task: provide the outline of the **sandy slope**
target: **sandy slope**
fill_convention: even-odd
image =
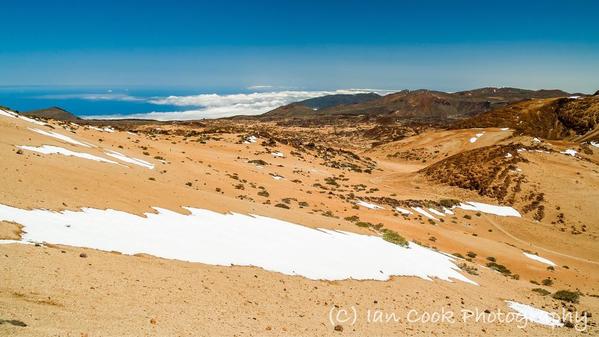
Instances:
[[[534,288],[579,290],[584,295],[572,309],[596,313],[599,306],[597,283],[599,279],[598,221],[599,181],[598,151],[575,158],[558,152],[577,145],[553,142],[554,153],[524,153],[529,162],[519,165],[527,178],[523,194],[530,189],[544,192],[546,215],[540,223],[524,212],[524,218],[508,218],[460,210],[436,223],[419,216],[400,217],[388,204],[383,211],[354,206],[355,200],[384,197],[400,200],[475,200],[497,205],[497,201],[460,188],[436,184],[416,172],[432,163],[470,149],[505,142],[531,142],[530,138],[510,138],[511,133],[501,129],[433,131],[372,148],[368,140],[333,136],[330,129],[279,128],[267,123],[258,126],[240,125],[223,133],[228,122],[216,121],[200,130],[217,129],[221,132],[194,134],[189,126],[138,126],[135,134],[123,131],[105,132],[72,125],[66,127],[51,121],[52,128],[35,125],[93,145],[89,149],[29,130],[31,122],[0,116],[0,203],[15,207],[77,210],[83,207],[109,208],[140,214],[156,206],[183,213],[182,205],[220,211],[258,214],[313,227],[321,227],[377,235],[372,229],[359,227],[344,218],[355,215],[366,222],[380,223],[408,238],[450,254],[474,252],[478,255],[467,264],[477,267],[479,276],[466,274],[481,286],[398,277],[390,281],[313,281],[247,267],[220,267],[142,256],[130,256],[73,247],[23,245],[19,244],[0,245],[0,320],[18,320],[28,325],[23,327],[10,323],[0,324],[0,330],[10,335],[86,335],[92,336],[181,335],[457,335],[486,333],[490,335],[558,335],[575,333],[569,328],[552,329],[531,323],[523,330],[514,323],[494,324],[454,322],[450,324],[368,323],[364,318],[368,309],[395,313],[405,318],[410,309],[429,311],[471,309],[509,311],[503,300],[514,300],[553,312],[570,305],[530,291]],[[121,161],[118,165],[56,154],[48,155],[18,149],[16,145],[51,145],[115,160],[106,154],[110,149],[154,164],[154,170]],[[361,315],[356,324],[342,323],[343,331],[335,331],[328,315],[334,304],[344,308],[354,306]],[[268,144],[270,139],[294,138],[331,147],[354,151],[361,159],[350,159],[332,150],[312,150],[279,141]],[[507,277],[485,267],[490,255],[520,278]],[[553,271],[523,255],[524,251],[534,252],[558,264]],[[371,173],[335,168],[338,163],[348,163],[365,170],[368,155],[376,164]],[[0,235],[14,235],[15,224],[0,223]],[[244,144],[245,135],[256,134],[258,142]],[[533,285],[549,276],[554,284],[550,286]],[[565,223],[554,223],[561,212]],[[250,160],[263,160],[269,165],[258,165]],[[468,140],[484,130],[475,143]],[[394,153],[420,153],[419,157]],[[285,157],[271,155],[279,150]],[[289,210],[274,205],[285,204]]]

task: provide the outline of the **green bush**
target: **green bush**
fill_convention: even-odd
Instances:
[[[545,286],[550,286],[554,283],[553,282],[550,278],[547,278],[543,280],[542,281],[541,283]]]
[[[532,289],[532,291],[537,293],[541,295],[541,296],[545,296],[550,294],[550,292],[542,288],[536,288]]]
[[[404,247],[408,247],[408,241],[398,233],[394,231],[390,230],[385,230],[384,234],[383,235],[383,239],[394,244],[399,245]]]
[[[494,262],[490,262],[486,264],[488,265],[486,266],[501,273],[505,275],[510,275],[511,273],[511,271],[506,267],[504,265],[498,264]]]
[[[578,303],[579,297],[579,293],[566,290],[560,290],[553,294],[553,298],[559,300],[574,303]]]

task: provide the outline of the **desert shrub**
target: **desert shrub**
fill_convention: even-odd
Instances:
[[[453,253],[452,255],[459,258],[464,259],[464,256],[462,254],[458,253]]]
[[[259,159],[256,159],[248,161],[248,163],[251,163],[257,165],[264,166],[269,165],[266,161]]]
[[[309,205],[308,203],[304,201],[300,201],[299,203],[298,201],[298,205],[301,207],[308,207]]]
[[[269,192],[268,192],[265,190],[260,190],[262,191],[258,191],[257,194],[260,196],[264,197],[268,197],[270,196]]]
[[[335,186],[339,186],[339,185],[335,179],[335,178],[330,177],[326,177],[325,179],[325,183],[331,185]]]
[[[487,260],[492,262],[496,262],[496,258],[491,256],[486,258],[488,259]]]
[[[469,251],[468,253],[467,251],[467,256],[471,258],[475,258],[477,255],[477,254],[471,251]]]
[[[346,221],[355,222],[359,221],[359,217],[356,215],[351,215],[353,216],[349,216],[344,218]]]
[[[478,270],[476,267],[467,265],[466,263],[462,263],[458,265],[459,268],[463,270],[469,274],[474,275],[478,275]]]
[[[369,222],[359,221],[354,224],[359,227],[367,228],[372,226],[372,223]]]
[[[490,262],[486,264],[488,265],[486,266],[501,273],[505,275],[510,275],[511,273],[511,271],[506,267],[504,265],[498,264],[495,262]]]
[[[549,278],[547,278],[541,281],[542,285],[547,286],[551,286],[553,283],[553,281]]]
[[[394,244],[399,245],[404,247],[408,247],[408,241],[398,233],[394,231],[386,229],[383,235],[383,239]]]
[[[452,207],[460,204],[461,203],[457,200],[453,199],[441,199],[440,201],[439,199],[439,204],[444,207],[448,208],[452,208]]]
[[[285,209],[289,209],[289,205],[288,207],[287,205],[283,203],[279,203],[274,206],[277,207]]]
[[[578,292],[574,292],[567,290],[559,290],[553,294],[553,298],[559,300],[574,303],[578,303],[579,298],[579,294]]]
[[[469,215],[467,214],[462,217],[469,220],[473,218]]]
[[[542,288],[535,288],[533,289],[532,290],[532,291],[537,293],[542,296],[545,296],[550,294],[550,292]]]

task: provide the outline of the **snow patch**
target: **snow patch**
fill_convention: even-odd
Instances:
[[[150,169],[154,169],[154,164],[151,163],[143,160],[131,157],[129,157],[121,153],[115,151],[109,150],[105,153],[105,154],[121,161],[144,167]]]
[[[557,265],[553,262],[545,258],[543,258],[537,255],[524,252],[523,253],[524,255],[529,258],[536,261],[552,266],[556,266]]]
[[[567,149],[564,151],[560,152],[560,153],[568,155],[575,157],[576,157],[577,153],[577,151],[573,149]]]
[[[475,143],[483,134],[484,136],[484,132],[480,132],[482,133],[477,133],[475,136],[470,138],[469,141],[471,143]]]
[[[361,200],[357,200],[356,203],[356,205],[362,206],[369,209],[384,209],[383,207],[375,204],[369,203],[365,201]]]
[[[27,117],[11,111],[0,109],[0,116],[2,116],[21,119],[28,122],[43,126],[48,124],[43,122]]]
[[[407,248],[390,243],[380,237],[319,228],[315,229],[263,216],[230,213],[224,214],[203,209],[184,207],[191,214],[187,215],[155,207],[156,213],[149,213],[139,216],[111,209],[105,210],[84,208],[80,211],[64,211],[58,212],[42,209],[26,210],[0,204],[0,220],[13,221],[24,226],[23,242],[44,242],[112,251],[118,251],[125,254],[145,253],[164,258],[226,266],[235,265],[254,266],[289,275],[300,275],[310,279],[340,280],[345,279],[366,280],[387,280],[392,276],[415,276],[427,280],[434,278],[449,281],[453,279],[476,285],[462,274],[454,262],[454,258],[412,243]]]
[[[18,118],[18,115],[16,113],[9,111],[5,111],[7,110],[0,109],[0,116],[3,116],[11,118]]]
[[[256,137],[252,135],[253,136],[249,136],[245,138],[244,144],[256,143],[257,141],[257,137]]]
[[[34,128],[27,128],[30,130],[37,133],[54,138],[61,140],[68,143],[85,147],[91,147],[91,145],[76,140],[68,136],[64,135],[51,131],[45,131],[40,129]]]
[[[466,210],[474,211],[478,211],[483,213],[492,214],[500,216],[506,216],[521,217],[520,213],[512,207],[506,206],[499,206],[482,203],[478,202],[474,202],[470,201],[471,202],[461,203],[456,207]]]
[[[438,221],[438,219],[433,216],[420,207],[412,207],[412,209],[428,218],[434,220]]]
[[[400,213],[406,215],[414,214],[412,212],[406,209],[399,207],[395,207],[395,210]]]
[[[445,216],[445,214],[433,208],[428,208],[429,211],[434,214],[438,216]]]
[[[512,301],[506,301],[508,307],[515,311],[527,320],[536,323],[549,326],[557,327],[561,327],[564,325],[555,316],[548,312],[540,309],[535,308],[531,306]]]
[[[60,147],[48,145],[43,145],[39,147],[29,146],[16,146],[21,149],[27,150],[44,154],[59,154],[67,156],[71,156],[85,159],[114,164],[118,164],[118,163],[108,159],[87,153],[81,152],[77,152],[73,151]]]

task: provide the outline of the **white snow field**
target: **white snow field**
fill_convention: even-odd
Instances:
[[[77,152],[73,151],[60,147],[48,145],[43,145],[39,147],[31,146],[16,146],[21,149],[40,153],[45,154],[59,154],[67,156],[71,156],[85,159],[114,164],[121,165],[116,162],[105,158],[82,152]]]
[[[536,323],[549,326],[556,327],[560,327],[564,325],[558,319],[548,312],[540,309],[535,308],[531,306],[512,301],[506,301],[508,307],[515,311],[521,315],[527,320]]]
[[[24,226],[23,242],[42,242],[92,248],[129,254],[144,253],[164,258],[226,266],[233,265],[254,266],[289,275],[300,275],[310,279],[340,280],[345,279],[359,279],[387,280],[391,276],[414,276],[429,280],[436,278],[447,281],[458,280],[471,284],[477,284],[461,274],[452,257],[412,243],[407,248],[390,243],[377,236],[363,235],[320,228],[315,229],[267,217],[234,213],[223,214],[203,209],[184,207],[191,214],[187,215],[155,207],[156,213],[149,213],[139,216],[120,211],[84,208],[80,211],[64,211],[58,212],[41,209],[27,210],[0,204],[0,220],[16,222]]]
[[[520,213],[512,207],[506,206],[499,206],[493,205],[477,202],[469,201],[471,202],[461,203],[456,207],[466,210],[474,211],[478,211],[483,213],[492,214],[500,216],[506,216],[521,217]]]
[[[523,252],[524,255],[529,258],[538,262],[552,266],[556,266],[556,264],[550,260],[547,259],[534,254]]]

